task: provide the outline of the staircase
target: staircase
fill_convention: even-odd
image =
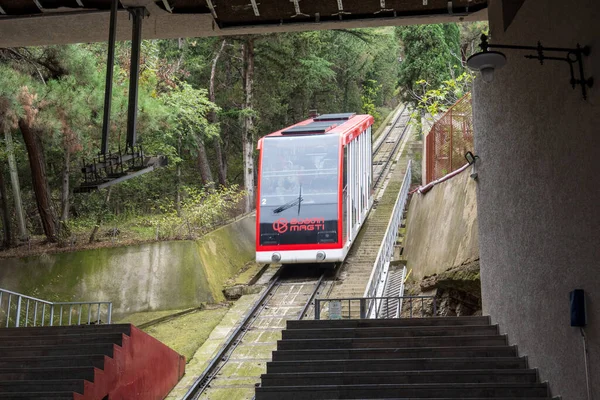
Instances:
[[[402,265],[390,265],[388,272],[388,276],[383,296],[387,299],[383,300],[381,306],[379,313],[378,318],[396,318],[400,316],[398,315],[402,308],[401,300],[398,298],[404,295],[404,280],[406,277],[406,267]],[[389,299],[393,297],[398,297],[394,299]]]
[[[307,321],[289,321],[271,361],[267,363],[267,373],[261,376],[262,385],[256,389],[256,400],[287,399],[293,400],[342,399],[501,399],[505,400],[518,399],[540,400],[550,398],[547,383],[540,383],[535,370],[528,368],[526,359],[518,356],[516,346],[508,346],[507,337],[499,334],[497,325],[491,325],[489,317],[436,317],[428,318],[364,320]]]
[[[183,375],[185,366],[184,358],[160,342],[131,325],[109,325],[89,325],[13,328],[0,328],[0,399],[42,399],[48,400],[111,399],[163,399]]]

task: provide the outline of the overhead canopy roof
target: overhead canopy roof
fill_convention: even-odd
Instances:
[[[148,8],[149,16],[144,23],[144,38],[165,38],[211,36],[321,29],[328,29],[423,23],[430,23],[485,19],[488,0],[120,0],[118,39],[127,39],[130,35],[126,8],[140,6]],[[111,0],[0,0],[0,47],[102,41],[107,40],[108,16]]]

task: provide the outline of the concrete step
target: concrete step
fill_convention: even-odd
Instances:
[[[122,333],[91,333],[89,334],[57,335],[49,335],[45,336],[41,335],[14,337],[8,337],[0,338],[0,347],[17,346],[25,346],[29,347],[34,346],[59,345],[94,343],[113,343],[121,345],[122,341]]]
[[[104,365],[105,354],[89,354],[85,355],[72,355],[67,357],[57,356],[31,357],[0,357],[0,368],[4,369],[9,368],[36,368],[59,367],[82,367],[91,366],[102,369]]]
[[[19,347],[0,347],[0,360],[5,357],[26,357],[49,356],[68,356],[75,355],[98,354],[103,354],[112,357],[114,343],[97,343],[95,344],[58,345]]]
[[[475,370],[453,371],[416,371],[342,372],[298,373],[288,373],[262,374],[261,379],[262,387],[279,386],[337,385],[389,384],[415,384],[438,383],[536,383],[537,375],[535,370]]]
[[[351,385],[337,386],[333,385],[321,386],[314,385],[312,386],[260,387],[256,389],[256,400],[286,399],[295,400],[338,399],[397,398],[438,398],[442,397],[454,399],[458,398],[465,399],[486,397],[490,398],[505,397],[525,398],[529,399],[533,398],[548,398],[548,390],[546,384],[504,384],[496,383],[492,384],[460,383],[461,384],[385,385]]]
[[[433,326],[383,327],[351,328],[316,329],[284,330],[282,333],[282,339],[306,339],[329,338],[357,338],[366,337],[370,338],[393,337],[445,336],[455,336],[467,334],[472,335],[489,335],[498,334],[498,329],[497,325],[466,325],[462,326]]]
[[[10,336],[28,336],[41,335],[45,336],[50,335],[65,335],[80,334],[103,333],[123,333],[129,335],[130,333],[130,324],[100,324],[96,325],[82,325],[42,327],[10,328],[4,328],[0,329],[0,343],[2,338]]]
[[[287,329],[317,329],[340,328],[354,328],[377,327],[392,327],[396,326],[400,327],[413,326],[443,326],[466,325],[491,325],[490,318],[486,316],[482,317],[440,317],[418,318],[382,319],[335,320],[287,320]]]
[[[64,367],[42,368],[0,368],[0,381],[16,381],[39,380],[51,380],[74,379],[84,379],[90,381],[94,381],[94,366],[87,366],[85,367]]]
[[[49,390],[60,392],[69,391],[83,394],[84,384],[84,380],[78,379],[66,379],[64,380],[36,380],[26,381],[4,382],[0,382],[0,393],[29,392],[43,392]]]
[[[507,339],[505,335],[466,335],[464,336],[454,336],[412,337],[400,338],[396,337],[382,338],[342,338],[320,339],[311,339],[279,340],[277,343],[277,350],[341,349],[360,348],[419,347],[446,347],[469,346],[507,346]]]
[[[58,392],[53,391],[51,392],[32,392],[10,393],[0,393],[0,399],[28,400],[73,400],[73,392],[68,391]]]
[[[517,351],[515,346],[463,346],[461,347],[410,348],[346,349],[288,350],[279,350],[273,353],[272,361],[342,360],[357,359],[383,359],[428,358],[482,357],[517,357]]]
[[[394,359],[375,359],[304,361],[275,361],[267,362],[267,373],[316,372],[349,371],[385,371],[450,370],[495,369],[526,369],[526,359],[521,357],[472,357],[470,358],[416,358]]]

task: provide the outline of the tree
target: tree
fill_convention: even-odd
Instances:
[[[12,130],[17,127],[18,115],[21,110],[16,99],[16,95],[18,88],[22,80],[22,76],[11,69],[0,67],[0,134],[4,135],[5,142],[6,156],[8,163],[18,229],[19,229],[19,239],[23,241],[28,238],[21,194],[21,189],[19,179],[12,135]],[[4,206],[8,209],[8,204],[5,196]]]
[[[39,135],[40,131],[36,128],[37,117],[39,110],[37,95],[30,90],[27,86],[23,86],[18,97],[25,113],[18,119],[18,125],[23,137],[27,150],[31,172],[31,176],[39,214],[46,237],[49,242],[53,242],[57,241],[57,221],[56,214],[52,200],[46,172],[45,158],[43,149]]]
[[[183,160],[183,149],[197,153],[198,164],[203,183],[208,184],[213,182],[204,142],[219,135],[215,125],[208,122],[206,115],[219,109],[207,99],[207,91],[203,89],[195,89],[189,84],[183,82],[165,97],[165,103],[172,111],[171,129],[169,133],[171,139],[177,141],[177,157],[174,161],[176,165],[177,188],[176,193],[176,206],[178,211],[180,210],[181,196],[180,190],[181,182],[181,164]]]
[[[4,162],[0,161],[0,209],[3,232],[2,248],[7,248],[11,246],[12,240],[12,236],[10,222],[10,215],[8,205],[8,201],[6,187],[4,179],[4,168],[3,163]]]
[[[438,24],[436,25],[420,25],[401,27],[397,27],[397,34],[403,45],[404,51],[403,60],[400,67],[399,84],[403,100],[414,105],[418,104],[418,100],[414,95],[416,82],[426,80],[431,88],[438,88],[443,81],[451,79],[460,70],[460,60],[456,58],[460,51],[460,33],[455,24]]]
[[[242,116],[243,120],[242,140],[243,142],[244,182],[244,188],[246,192],[246,200],[245,211],[248,212],[252,210],[252,203],[254,199],[254,148],[255,128],[254,124],[255,112],[253,108],[254,62],[255,53],[254,50],[255,38],[251,35],[246,38],[243,44],[243,71],[244,93],[244,108]]]

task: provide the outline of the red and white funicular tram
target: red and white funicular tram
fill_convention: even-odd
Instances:
[[[365,219],[373,201],[371,188],[373,183],[371,128],[374,121],[371,115],[339,114],[327,114],[303,121],[297,124],[265,136],[258,142],[259,156],[259,171],[257,197],[257,209],[256,260],[260,263],[331,263],[344,260]]]

